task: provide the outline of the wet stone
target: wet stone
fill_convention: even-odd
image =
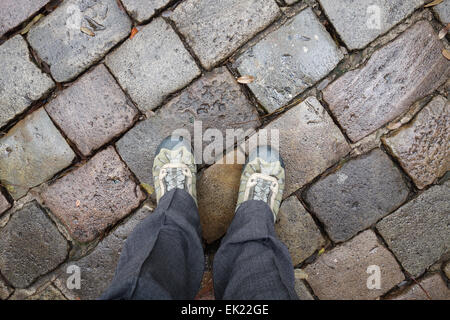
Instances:
[[[4,195],[3,195],[0,190],[0,215],[10,208],[11,206],[11,205]]]
[[[343,57],[343,55],[331,37],[310,8],[308,8],[293,18],[276,31],[268,35],[238,58],[235,64],[241,75],[251,75],[255,77],[255,81],[248,85],[257,98],[267,111],[271,112],[281,107],[332,71]]]
[[[203,141],[203,150],[208,155],[210,150],[216,147],[222,151],[225,147],[226,129],[240,129],[244,131],[259,126],[260,122],[256,111],[248,101],[233,77],[224,66],[206,74],[183,91],[146,120],[139,123],[122,137],[117,143],[118,152],[140,181],[153,186],[152,167],[155,153],[158,146],[164,138],[170,135],[177,129],[186,129],[194,139],[194,125],[196,121],[201,121],[202,133],[205,134],[208,128],[214,128],[219,130],[225,138],[214,141]],[[214,163],[215,157],[210,156],[205,159],[210,164]],[[239,142],[244,138],[240,137]],[[214,152],[210,153],[215,156]]]
[[[287,247],[290,253],[292,261],[294,266],[302,262],[313,254],[317,250],[321,248],[325,243],[325,241],[311,216],[304,208],[296,196],[291,196],[282,202],[275,226],[276,232],[279,238]]]
[[[0,37],[10,30],[16,27],[39,11],[43,7],[51,0],[2,0],[0,3]]]
[[[75,297],[84,300],[91,300],[98,299],[111,283],[122,249],[127,238],[139,223],[152,212],[145,205],[103,239],[91,253],[84,257],[75,261],[71,261],[66,264],[62,273],[55,282],[58,288],[69,297]],[[67,267],[74,265],[79,266],[81,275],[81,284],[80,289],[71,289],[67,288],[67,280],[71,273],[66,273]]]
[[[84,156],[88,156],[94,151],[126,130],[133,124],[134,120],[138,113],[126,97],[119,86],[103,64],[85,74],[68,88],[62,91],[58,96],[45,106],[48,113],[66,135],[76,146]]]
[[[435,6],[433,6],[433,9],[436,13],[443,24],[446,24],[450,23],[450,3],[448,0],[444,0],[443,2]]]
[[[299,300],[314,300],[314,298],[309,291],[303,281],[304,280],[299,279],[295,279],[295,291],[298,296]]]
[[[392,135],[384,139],[384,143],[390,148],[394,156],[398,158],[401,165],[413,180],[417,187],[421,189],[435,181],[439,177],[443,176],[450,168],[450,107],[447,99],[441,96],[437,96],[425,107],[418,113],[412,122]]]
[[[53,78],[58,82],[70,81],[104,56],[112,48],[129,34],[131,29],[131,22],[127,15],[118,6],[116,0],[69,0],[63,2],[60,6],[47,16],[41,19],[29,32],[27,38],[31,46],[37,53],[39,57],[49,65]],[[80,30],[90,29],[94,37]]]
[[[16,116],[23,112],[34,102],[46,96],[54,86],[54,83],[49,76],[42,72],[30,59],[30,55],[26,41],[19,35],[17,35],[4,43],[0,47],[0,109],[0,127],[5,125]],[[0,6],[4,5],[1,2]]]
[[[197,185],[198,205],[201,225],[203,238],[209,243],[213,242],[223,236],[226,232],[233,219],[239,192],[240,180],[243,164],[234,163],[229,165],[225,158],[221,164],[215,164],[205,170],[199,178]],[[237,153],[235,153],[235,160],[236,158]]]
[[[154,0],[150,1],[134,0],[122,0],[123,5],[127,11],[137,22],[142,23],[151,18],[155,14],[157,10],[159,10],[163,8],[170,3],[170,0]]]
[[[364,300],[375,299],[384,294],[404,279],[404,276],[393,255],[379,243],[377,237],[373,231],[367,230],[357,236],[353,239],[321,255],[314,263],[307,266],[304,270],[308,275],[307,281],[312,288],[316,296],[322,300]],[[373,288],[369,289],[367,286],[367,281],[370,274],[367,273],[369,266],[379,266],[381,280],[380,289]]]
[[[349,49],[361,49],[381,35],[385,33],[423,4],[423,0],[394,1],[386,0],[360,1],[346,0],[334,1],[336,0],[319,0],[319,1],[327,16]]]
[[[273,136],[271,130],[278,130],[279,134],[279,146],[274,146],[279,150],[286,167],[286,183],[284,197],[288,196],[308,183],[327,169],[336,163],[350,151],[350,148],[344,137],[329,115],[320,103],[315,97],[309,97],[303,102],[295,106],[275,120],[271,122],[264,128],[266,131],[260,131],[249,139],[254,143],[248,143],[245,149],[247,153],[252,146],[260,138],[263,144],[272,144],[277,141]],[[265,136],[262,132],[267,132],[267,141]]]
[[[424,192],[378,223],[377,228],[389,247],[396,256],[402,265],[412,276],[416,277],[425,271],[425,269],[437,261],[450,250],[450,182],[447,182],[443,185],[434,186]]]
[[[144,197],[143,193],[133,180],[130,172],[112,147],[109,147],[97,154],[81,167],[69,173],[49,186],[43,193],[42,197],[46,205],[66,228],[73,239],[82,243],[91,241],[102,234],[105,229],[113,225],[139,206]]]
[[[175,23],[177,28],[185,38],[188,44],[194,51],[204,68],[210,69],[229,56],[237,49],[260,31],[261,31],[279,16],[280,12],[279,8],[274,0],[224,0],[220,1],[210,0],[189,0],[183,2],[178,6],[170,17]]]
[[[429,300],[430,298],[433,300],[450,300],[450,290],[447,285],[439,274],[434,274],[423,279],[419,282],[420,286],[417,284],[412,285],[410,288],[393,299],[396,300]],[[423,291],[426,290],[427,294]]]
[[[0,276],[0,300],[5,300],[12,294],[13,290],[13,289],[8,286],[2,279]]]
[[[39,206],[35,200],[14,213],[6,226],[0,230],[0,271],[13,286],[17,288],[25,288],[30,284],[38,277],[54,269],[65,260],[69,248],[66,239],[61,235],[56,227]]]
[[[158,18],[141,29],[133,38],[128,40],[115,51],[106,57],[106,64],[124,89],[143,112],[151,110],[159,106],[168,95],[181,89],[188,84],[201,73],[196,64],[171,26],[162,19]]]
[[[19,122],[4,136],[0,140],[0,180],[10,194],[14,199],[18,199],[26,194],[30,188],[38,185],[50,179],[57,173],[70,165],[76,156],[65,140],[56,128],[43,108],[40,108]]]
[[[324,99],[329,105],[330,109],[349,138],[355,142],[368,135],[405,112],[416,101],[432,92],[447,80],[450,75],[450,63],[442,54],[443,46],[430,24],[425,21],[420,21],[408,29],[396,39],[374,53],[364,67],[346,73],[331,84],[323,92]]]
[[[311,209],[323,223],[327,232],[333,241],[338,242],[346,241],[359,232],[367,228],[400,206],[406,199],[409,193],[408,188],[401,173],[387,155],[379,149],[375,149],[369,153],[351,160],[342,165],[339,169],[314,183],[305,193],[305,199]]]

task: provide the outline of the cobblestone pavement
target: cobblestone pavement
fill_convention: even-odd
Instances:
[[[275,229],[290,251],[295,267],[296,289],[301,299],[450,299],[450,111],[448,98],[450,68],[448,36],[440,32],[450,21],[450,0],[428,7],[425,0],[386,1],[318,0],[161,0],[145,2],[136,0],[1,0],[0,11],[0,299],[95,299],[105,288],[112,277],[122,246],[133,228],[154,209],[151,169],[154,152],[161,139],[180,127],[194,134],[196,121],[202,121],[203,129],[214,128],[225,134],[227,129],[241,129],[247,133],[235,142],[235,150],[225,150],[232,156],[243,156],[247,140],[261,136],[261,129],[279,129],[280,150],[287,167],[286,191]],[[211,268],[213,256],[232,219],[242,165],[218,163],[200,165],[198,195],[206,258],[206,270],[198,299],[213,299]],[[81,271],[81,287],[75,287],[77,270]],[[204,147],[222,145],[205,140]],[[253,80],[243,83],[237,79],[244,76]]]

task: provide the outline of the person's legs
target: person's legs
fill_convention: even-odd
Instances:
[[[154,213],[142,221],[128,238],[122,251],[112,284],[101,297],[101,299],[193,299],[198,292],[203,274],[204,262],[199,216],[196,201],[196,168],[190,145],[184,139],[177,137],[168,137],[162,142],[157,151],[152,169],[158,206]]]
[[[274,228],[274,218],[278,212],[284,185],[284,166],[277,152],[267,147],[262,147],[251,155],[243,171],[237,211],[226,235],[222,240],[221,245],[215,256],[213,266],[215,295],[217,299],[232,299],[241,300],[264,299],[298,299],[294,289],[294,272],[292,262],[288,251],[284,244],[277,238]]]
[[[197,207],[192,197],[182,189],[174,189],[162,197],[156,210],[139,224],[128,238],[122,251],[113,281],[110,286],[103,294],[100,299],[193,299],[199,290],[204,268],[204,256],[201,241],[201,235],[199,217]]]

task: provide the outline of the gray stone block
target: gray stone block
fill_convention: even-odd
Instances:
[[[394,40],[374,53],[364,67],[348,72],[327,87],[323,92],[324,99],[329,105],[330,109],[350,139],[355,142],[368,135],[405,112],[413,103],[431,93],[446,81],[450,75],[450,62],[442,54],[443,46],[429,22],[425,21],[419,21]]]
[[[138,112],[123,92],[103,63],[81,77],[68,88],[60,92],[58,96],[44,107],[52,119],[65,134],[76,146],[79,151],[85,156],[89,156],[94,151],[125,131],[133,124]]]
[[[346,0],[319,0],[320,3],[331,22],[349,49],[359,49],[363,48],[379,36],[385,33],[398,23],[409,15],[417,8],[424,4],[424,0],[418,0],[399,1],[383,0],[360,1]]]
[[[395,166],[388,156],[379,149],[375,149],[369,153],[349,161],[336,171],[314,183],[305,193],[305,198],[311,209],[324,224],[327,232],[332,240],[336,242],[346,241],[359,232],[367,228],[400,206],[406,199],[409,193],[407,186],[403,179],[401,172]]]
[[[59,289],[70,297],[76,297],[82,300],[91,300],[98,299],[111,283],[123,246],[127,238],[138,224],[152,212],[145,206],[135,213],[99,243],[95,249],[88,255],[78,260],[68,262],[64,267],[61,274],[55,282]],[[81,285],[80,289],[67,289],[67,279],[71,274],[66,272],[69,265],[75,265],[80,268],[81,278]]]
[[[450,249],[450,181],[442,185],[434,186],[427,190],[378,223],[377,228],[389,247],[394,253],[402,265],[412,276],[416,277],[422,273],[430,266],[444,255],[448,253]]]
[[[100,59],[112,48],[123,39],[128,36],[131,30],[131,22],[127,15],[118,6],[116,0],[69,0],[63,2],[60,6],[47,16],[39,21],[29,32],[27,38],[30,44],[39,56],[43,60],[49,65],[53,78],[58,82],[70,81]],[[87,28],[94,33],[94,37],[84,32],[80,28]]]
[[[12,29],[16,27],[36,13],[51,0],[2,0],[0,3],[0,37],[7,32]]]
[[[9,121],[19,114],[25,111],[33,102],[42,98],[54,87],[54,83],[51,78],[30,61],[30,55],[26,41],[19,35],[17,35],[4,43],[0,47],[0,120],[0,127],[4,126]]]
[[[289,101],[332,71],[344,56],[324,27],[309,7],[290,20],[279,29],[267,36],[237,59],[235,65],[241,75],[252,75],[256,80],[248,85],[259,101],[268,112],[272,112],[288,103]]]
[[[181,3],[175,10],[170,18],[174,21],[179,31],[182,33],[190,47],[194,50],[204,68],[211,69],[221,61],[225,59],[237,49],[260,31],[266,27],[279,16],[280,12],[275,0],[189,0]]]
[[[443,176],[450,168],[450,106],[446,98],[441,96],[437,96],[417,114],[413,121],[390,136],[383,139],[384,143],[390,148],[392,152],[399,160],[400,164],[413,180],[417,187],[421,189],[432,183],[439,177]]]
[[[311,216],[304,208],[299,200],[295,196],[291,196],[282,202],[275,226],[276,232],[279,238],[287,247],[290,253],[293,265],[297,265],[312,255],[315,251],[319,249],[325,244],[325,240],[322,236],[320,231]]]
[[[156,12],[156,10],[160,10],[170,3],[171,0],[154,0],[150,1],[136,0],[122,0],[123,5],[129,14],[137,21],[141,23],[151,18]]]
[[[167,96],[176,91],[181,89],[188,84],[201,73],[196,64],[173,29],[162,18],[158,18],[140,30],[133,38],[128,40],[119,48],[106,58],[106,64],[117,79],[124,90],[128,92],[132,99],[143,112],[151,110],[159,106]]]
[[[30,284],[38,277],[54,269],[65,260],[69,247],[66,240],[59,232],[54,223],[50,220],[39,206],[35,200],[14,213],[6,226],[0,230],[0,271],[15,288],[25,288]]]
[[[29,189],[42,183],[50,179],[57,173],[70,165],[76,156],[63,137],[56,128],[43,108],[40,108],[19,122],[4,136],[0,140],[0,180],[14,199],[17,199],[25,195]]]

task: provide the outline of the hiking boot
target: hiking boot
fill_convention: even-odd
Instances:
[[[258,146],[249,156],[245,165],[241,176],[238,200],[236,211],[242,203],[248,200],[260,200],[266,202],[272,211],[275,221],[279,210],[285,185],[285,171],[283,161],[279,155],[278,151],[268,146]]]
[[[175,188],[182,189],[189,193],[197,204],[196,187],[196,175],[197,169],[194,161],[194,157],[191,146],[183,137],[175,137],[169,136],[162,141],[157,150],[153,165],[153,176],[155,187],[157,204],[163,195]]]

